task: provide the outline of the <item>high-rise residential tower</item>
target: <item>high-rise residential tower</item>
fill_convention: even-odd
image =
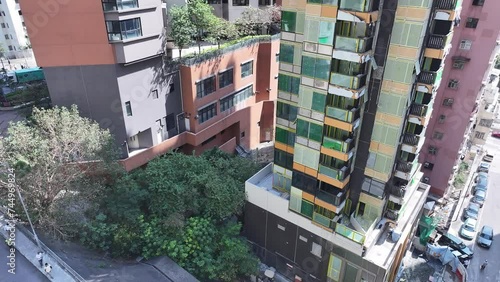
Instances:
[[[327,0],[291,1],[284,0],[282,10],[282,23],[274,164],[268,166],[246,182],[247,200],[245,220],[246,233],[263,261],[290,279],[297,281],[395,281],[403,256],[413,238],[430,186],[420,182],[422,175],[418,158],[437,89],[440,85],[445,59],[450,47],[454,27],[458,24],[461,1],[451,0]]]
[[[474,131],[475,136],[470,136],[470,130],[474,125],[490,127],[493,119],[483,116],[476,120],[473,116],[479,106],[484,106],[478,99],[484,87],[488,84],[489,76],[489,70],[494,62],[500,43],[500,19],[495,13],[500,7],[500,1],[482,0],[464,0],[459,24],[454,30],[451,48],[446,60],[443,83],[437,94],[433,114],[428,126],[426,141],[420,158],[425,176],[425,181],[431,185],[431,193],[441,196],[446,194],[449,186],[453,183],[453,174],[459,167],[460,159],[464,157],[471,146],[471,140],[476,140],[479,145],[489,135],[483,131]]]

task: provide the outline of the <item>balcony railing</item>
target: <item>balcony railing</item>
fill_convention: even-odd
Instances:
[[[354,76],[346,75],[338,73],[333,73],[331,74],[330,83],[332,84],[352,89],[359,89],[366,85],[366,74],[362,74]]]
[[[351,123],[355,122],[360,116],[360,111],[358,108],[354,108],[349,110],[339,108],[328,106],[326,108],[326,115],[335,119],[336,119]]]
[[[398,161],[396,166],[396,170],[406,173],[407,173],[411,172],[413,164],[412,162],[400,161],[402,160]]]
[[[404,198],[405,195],[407,190],[406,189],[406,185],[399,186],[395,185],[391,185],[390,188],[389,192],[393,195],[400,198]]]
[[[350,228],[342,224],[336,224],[335,227],[335,232],[338,234],[350,239],[351,240],[357,243],[362,244],[364,243],[365,239],[365,235]]]
[[[417,146],[420,140],[420,136],[409,133],[405,133],[403,137],[403,143],[412,146]]]
[[[343,181],[349,174],[349,169],[345,166],[340,169],[333,168],[320,164],[319,167],[319,173],[320,173],[329,177],[336,180]]]
[[[109,11],[124,10],[129,9],[138,8],[138,0],[107,0],[102,2],[104,12],[105,11]]]
[[[428,110],[428,106],[427,105],[417,104],[413,103],[410,108],[410,114],[413,115],[423,117],[427,116],[426,115]]]
[[[446,45],[445,46],[446,40],[446,36],[440,35],[430,35],[427,42],[427,46],[428,48],[437,49],[443,49]]]
[[[339,206],[340,206],[345,199],[346,197],[346,193],[341,192],[336,195],[331,194],[321,190],[319,190],[316,195],[316,197],[323,201],[331,204],[338,207]]]
[[[318,213],[314,212],[313,215],[313,221],[314,221],[328,228],[331,228],[331,219],[328,218]]]
[[[337,35],[336,37],[335,44],[335,49],[337,49],[354,52],[357,53],[363,53],[368,51],[372,49],[373,39],[372,37],[358,38],[354,38],[341,36]]]
[[[339,140],[335,139],[325,136],[323,139],[323,146],[326,148],[331,149],[345,153],[349,153],[354,147],[355,143],[353,139],[349,138],[348,138],[344,141]]]
[[[456,7],[458,3],[458,0],[438,0],[437,3],[437,9],[452,10],[454,10]]]
[[[434,84],[436,77],[436,73],[434,72],[423,71],[419,74],[418,78],[418,82],[420,82],[426,84]]]

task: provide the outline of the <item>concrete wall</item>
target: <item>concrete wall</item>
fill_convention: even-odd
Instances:
[[[117,145],[121,145],[127,137],[119,94],[119,90],[116,78],[116,72],[115,65],[101,65],[97,66],[79,66],[57,67],[48,67],[44,68],[44,72],[52,101],[54,105],[69,107],[75,103],[79,108],[81,115],[92,119],[98,122],[101,127],[109,129],[117,141]]]
[[[461,16],[462,21],[460,25],[455,27],[450,54],[446,58],[442,82],[435,100],[433,113],[426,132],[427,138],[420,155],[420,162],[432,162],[434,166],[432,171],[423,168],[424,175],[430,178],[431,194],[444,195],[448,187],[449,178],[458,156],[457,154],[462,144],[464,134],[469,122],[485,73],[488,68],[491,54],[495,47],[500,28],[500,20],[495,11],[500,10],[500,1],[485,1],[484,7],[472,5],[472,0],[463,0]],[[463,56],[471,59],[462,70],[452,68],[452,56]],[[461,40],[473,40],[472,47],[469,51],[458,49]],[[466,22],[468,17],[480,18],[476,29],[466,27]],[[450,79],[459,79],[459,88],[456,90],[448,88],[447,84]],[[445,98],[454,98],[454,103],[452,107],[441,106]],[[438,147],[437,155],[428,154],[429,146]],[[443,138],[439,140],[431,138],[436,131],[443,133]],[[446,115],[445,123],[438,123],[439,115]]]

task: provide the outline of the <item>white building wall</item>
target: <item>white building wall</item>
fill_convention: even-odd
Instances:
[[[24,22],[19,5],[16,0],[0,0],[0,15],[1,13],[0,22],[0,43],[4,50],[4,57],[9,58],[18,58],[23,56],[23,52],[19,52],[23,49],[25,49],[29,42],[25,28],[23,24]]]

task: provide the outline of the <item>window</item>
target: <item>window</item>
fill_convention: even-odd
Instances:
[[[433,163],[428,162],[424,162],[423,168],[424,167],[426,169],[432,170],[434,165]]]
[[[10,35],[10,39],[13,39],[13,37],[10,33],[9,37]]]
[[[151,94],[152,98],[154,99],[158,99],[159,95],[158,97],[158,89],[157,91],[156,89],[152,91]]]
[[[214,103],[200,110],[198,110],[198,115],[199,124],[201,124],[211,119],[217,115],[217,108],[216,103]]]
[[[327,45],[333,45],[334,38],[335,32],[335,23],[331,21],[321,21],[316,18],[312,18],[306,17],[305,24],[304,28],[308,31],[305,35],[304,41],[312,42]]]
[[[437,148],[433,146],[429,146],[428,149],[428,153],[431,155],[436,155],[438,151],[438,150]]]
[[[440,140],[443,138],[443,133],[441,132],[436,131],[433,133],[433,137],[431,138],[435,139]]]
[[[111,11],[129,9],[138,7],[138,0],[102,0],[102,4],[104,12],[105,11]]]
[[[469,50],[471,49],[472,41],[473,40],[461,40],[459,47],[459,49],[464,50]]]
[[[5,12],[3,11],[1,11],[2,16],[6,16]]]
[[[219,88],[223,88],[229,85],[233,84],[233,68],[232,68],[219,73]]]
[[[175,91],[175,86],[174,82],[173,82],[169,84],[169,89],[168,93],[171,93]]]
[[[322,246],[314,242],[312,242],[312,246],[311,253],[317,257],[321,258]]]
[[[457,89],[459,85],[459,81],[454,79],[450,79],[448,83],[448,87],[452,89]]]
[[[131,103],[130,101],[126,102],[125,103],[127,116],[132,116],[132,112]]]
[[[289,32],[296,32],[296,28],[297,14],[296,12],[286,11],[282,11],[281,18],[281,25],[282,31]]]
[[[207,3],[210,4],[221,4],[221,0],[208,0]]]
[[[280,54],[281,53],[276,53],[275,58],[277,63],[278,61],[279,63]]]
[[[438,121],[438,123],[443,124],[445,122],[446,116],[444,115],[440,115]]]
[[[243,138],[245,137],[245,131],[243,131],[242,133],[241,131],[240,137]]]
[[[200,98],[215,92],[216,88],[216,84],[215,86],[216,80],[214,75],[210,77],[202,80],[196,83],[196,85],[197,97]]]
[[[454,99],[452,98],[445,98],[443,101],[443,106],[446,106],[451,107],[453,105],[454,101]]]
[[[475,138],[480,139],[484,139],[485,134],[484,132],[480,132],[476,131],[475,134]]]
[[[4,35],[5,39],[9,39],[9,37],[6,33],[6,35]]]
[[[223,112],[227,110],[241,102],[247,99],[253,95],[253,85],[251,85],[235,93],[221,99],[220,102],[220,111]]]
[[[465,65],[465,61],[461,60],[459,60],[455,59],[454,61],[453,59],[453,63],[452,67],[455,69],[463,69]]]
[[[342,268],[342,260],[331,253],[330,256],[330,260],[329,260],[327,276],[332,280],[336,282],[339,281],[340,281],[340,276]]]
[[[249,6],[249,0],[233,0],[232,2],[233,6]]]
[[[302,63],[301,74],[310,77],[328,81],[330,73],[330,67],[331,59],[323,58],[315,58],[306,56],[302,56]]]
[[[262,6],[268,6],[272,5],[272,1],[270,0],[259,0],[259,5]]]
[[[491,119],[481,119],[479,123],[480,126],[487,127],[491,127],[491,126],[493,122],[493,120]]]
[[[280,128],[281,127],[276,127],[275,130],[275,141],[280,143],[285,144],[290,146],[294,146],[295,140],[295,133],[291,132],[286,129]]]
[[[9,51],[13,51],[13,48],[10,44],[8,47]]]
[[[317,142],[322,142],[323,132],[323,127],[322,125],[306,121],[301,119],[297,119],[296,129],[296,133],[298,137],[299,136],[316,141]]]
[[[278,88],[279,90],[291,93],[297,95],[299,94],[300,78],[283,74],[279,74],[278,84]]]
[[[483,6],[485,1],[486,0],[473,0],[473,1],[472,5],[477,6]]]
[[[18,15],[23,15],[21,10],[18,10]]]
[[[294,54],[294,47],[295,46],[282,43],[280,45],[280,61],[283,62],[293,64]]]
[[[120,21],[106,21],[107,32],[109,41],[116,41],[129,39],[138,37],[142,36],[141,22],[139,17],[131,19]]]
[[[253,74],[253,60],[242,64],[241,65],[241,78],[243,78]]]
[[[281,118],[293,122],[297,119],[297,107],[294,106],[289,104],[284,103],[280,101],[277,101],[277,110],[276,114],[277,118]]]
[[[274,163],[277,165],[287,169],[292,170],[293,164],[293,154],[285,152],[275,148],[274,151]]]
[[[478,24],[479,19],[477,18],[468,17],[467,20],[466,24],[466,28],[476,28]]]
[[[1,27],[3,28],[6,28],[5,23],[1,23]]]
[[[167,131],[169,131],[176,128],[175,116],[174,113],[172,113],[168,115],[165,117]]]

